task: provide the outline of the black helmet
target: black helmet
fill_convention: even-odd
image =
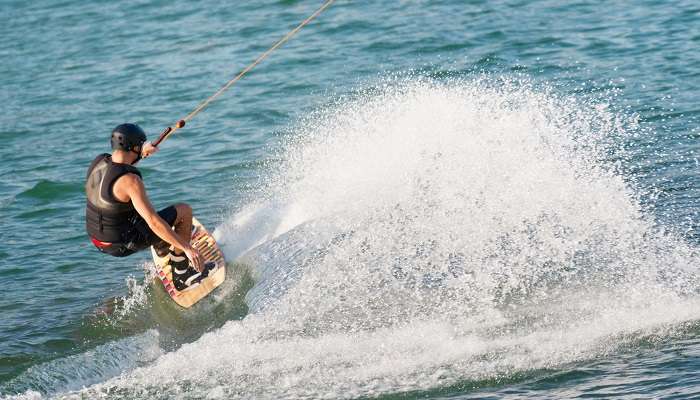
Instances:
[[[147,138],[145,133],[138,125],[130,123],[119,124],[112,132],[111,139],[111,146],[113,150],[120,150],[131,151],[135,148],[143,145]]]

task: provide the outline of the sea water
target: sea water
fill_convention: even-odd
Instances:
[[[0,304],[0,398],[397,398],[562,398],[567,397],[688,398],[698,395],[700,288],[698,281],[699,202],[697,96],[700,89],[700,9],[693,2],[617,4],[497,1],[338,2],[258,68],[163,144],[161,152],[139,164],[155,207],[183,201],[192,204],[199,219],[213,230],[230,262],[228,282],[197,306],[181,311],[152,282],[152,265],[146,253],[121,260],[97,253],[84,234],[83,176],[92,157],[108,150],[109,129],[124,121],[141,123],[151,138],[180,118],[321,4],[314,2],[269,1],[241,4],[136,1],[86,4],[72,1],[3,2],[2,90],[3,122],[0,132],[0,267],[6,282]]]

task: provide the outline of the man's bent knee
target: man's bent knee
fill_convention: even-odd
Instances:
[[[192,209],[190,205],[185,203],[179,203],[174,205],[175,208],[177,212],[177,216],[179,220],[191,219],[192,215]]]

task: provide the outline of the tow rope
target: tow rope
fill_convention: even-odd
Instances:
[[[175,125],[167,127],[152,145],[157,146],[169,137],[173,133],[179,129],[183,128],[186,124],[190,120],[209,105],[209,104],[237,82],[250,71],[271,54],[271,53],[290,39],[306,25],[314,19],[333,3],[336,0],[327,0],[321,7],[303,21],[296,27],[279,40],[244,69],[212,95],[202,102],[192,111],[183,118],[177,121]]]

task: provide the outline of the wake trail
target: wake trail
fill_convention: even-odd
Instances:
[[[186,398],[345,398],[430,390],[466,382],[507,377],[527,371],[553,368],[621,350],[652,334],[671,338],[699,320],[698,249],[654,221],[611,158],[624,156],[621,143],[639,129],[633,116],[616,113],[602,101],[563,96],[545,87],[535,87],[526,80],[485,77],[441,82],[418,78],[389,82],[380,89],[360,92],[307,116],[281,148],[277,170],[264,176],[235,214],[214,232],[228,257],[248,264],[256,283],[245,298],[251,312],[241,321],[233,321],[143,366],[59,398],[109,398],[113,392],[124,398],[157,398],[177,395]],[[189,366],[186,376],[171,373],[183,365]]]

